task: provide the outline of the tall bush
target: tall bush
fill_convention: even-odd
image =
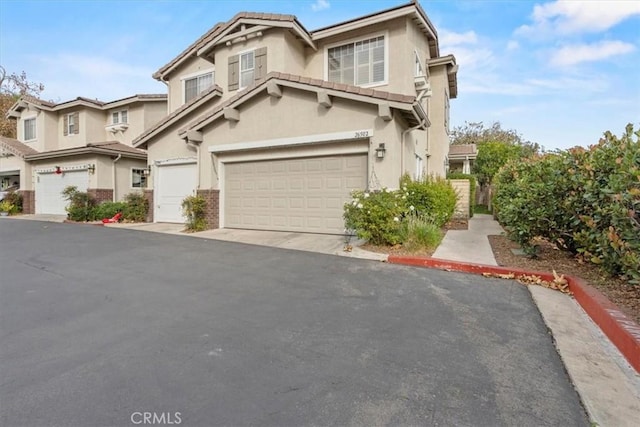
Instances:
[[[497,208],[499,221],[508,229],[511,236],[522,245],[527,252],[534,253],[533,238],[539,236],[551,239],[564,248],[583,255],[585,259],[599,265],[612,274],[625,276],[633,283],[640,283],[640,185],[640,131],[634,131],[632,125],[628,125],[623,135],[619,138],[607,131],[598,144],[586,149],[578,148],[531,160],[519,161],[507,164],[495,177],[496,188],[494,204]]]
[[[352,191],[352,201],[344,206],[345,229],[355,231],[358,237],[376,245],[393,245],[401,243],[400,219],[406,214],[405,200],[401,198],[400,192],[384,190],[375,192],[359,191]]]
[[[183,215],[185,215],[187,230],[192,231],[203,231],[207,229],[206,214],[206,200],[200,196],[193,196],[193,195],[185,198],[182,202]]]
[[[413,206],[418,215],[430,220],[439,227],[441,227],[450,220],[454,213],[457,200],[457,194],[451,185],[447,180],[440,177],[426,177],[417,181],[411,180],[408,175],[404,175],[400,181],[402,197],[405,201],[407,206]]]
[[[76,186],[68,186],[61,193],[68,202],[67,208],[65,208],[68,214],[68,219],[75,221],[81,221],[85,222],[93,219],[93,211],[97,201],[88,193],[79,191]]]
[[[146,198],[143,193],[137,192],[133,192],[128,194],[124,198],[126,205],[123,211],[123,215],[125,220],[135,222],[144,222],[147,216],[149,208],[149,204]]]

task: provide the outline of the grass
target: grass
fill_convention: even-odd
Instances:
[[[405,230],[406,236],[403,240],[403,245],[408,251],[413,252],[424,250],[431,250],[436,248],[440,243],[443,237],[443,233],[441,229],[432,222],[426,219],[418,217],[410,217],[407,221]]]
[[[474,214],[492,214],[492,212],[488,209],[486,205],[475,205],[473,210]]]

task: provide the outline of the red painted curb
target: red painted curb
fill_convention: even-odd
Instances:
[[[633,368],[640,374],[640,327],[622,312],[598,290],[588,285],[580,278],[564,275],[576,300],[603,332],[619,350]],[[554,278],[553,274],[544,272],[537,272],[514,268],[459,262],[432,258],[389,255],[388,259],[390,263],[429,268],[434,268],[449,271],[456,271],[477,274],[489,273],[496,274],[514,274],[516,278],[534,275],[551,282]]]

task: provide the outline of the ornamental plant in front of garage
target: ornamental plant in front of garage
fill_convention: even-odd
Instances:
[[[123,214],[123,220],[129,222],[145,222],[149,207],[148,202],[142,193],[135,192],[127,194],[122,202],[116,202],[106,201],[99,204],[95,200],[88,192],[81,192],[74,186],[69,186],[64,189],[62,193],[63,197],[69,202],[68,206],[65,208],[68,214],[68,220],[83,222],[101,220],[105,218],[111,218],[119,212]]]
[[[400,181],[400,188],[396,190],[363,191],[359,190],[352,192],[352,200],[344,205],[345,229],[354,231],[357,236],[375,245],[392,246],[401,244],[409,250],[432,249],[438,245],[442,237],[441,227],[450,220],[454,212],[457,196],[455,191],[448,181],[440,178],[430,177],[415,181],[405,174]]]

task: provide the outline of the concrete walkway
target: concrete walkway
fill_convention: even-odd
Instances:
[[[446,260],[491,265],[497,265],[491,247],[487,238],[488,235],[499,235],[504,232],[501,226],[493,219],[492,215],[482,214],[477,214],[469,220],[468,230],[448,230],[441,243],[434,253],[432,257]]]

